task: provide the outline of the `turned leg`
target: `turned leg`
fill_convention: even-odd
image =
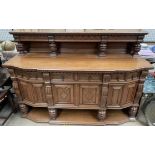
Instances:
[[[102,121],[105,119],[106,115],[106,110],[99,110],[98,113],[98,118],[101,122]]]
[[[25,117],[27,115],[29,108],[26,104],[21,104],[19,105],[20,109],[21,113],[22,113],[22,117]]]
[[[130,107],[129,114],[130,118],[135,118],[136,115],[138,110],[138,107],[132,106],[134,107]]]
[[[53,108],[48,108],[49,113],[50,117],[51,120],[55,120],[57,116],[57,110]]]

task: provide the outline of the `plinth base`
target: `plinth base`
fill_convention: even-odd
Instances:
[[[106,119],[103,121],[99,121],[96,117],[96,115],[97,111],[93,110],[58,110],[59,112],[56,120],[50,120],[48,112],[49,111],[45,108],[34,108],[28,113],[27,118],[35,122],[42,123],[49,123],[52,125],[117,125],[125,123],[129,121],[129,117],[124,113],[120,110],[108,110],[107,113]]]

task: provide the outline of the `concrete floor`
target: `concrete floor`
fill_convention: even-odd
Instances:
[[[14,113],[16,114],[12,114],[5,124],[5,126],[48,126],[51,124],[45,123],[36,123],[30,120],[25,118],[21,118],[20,113]],[[121,126],[142,126],[142,124],[140,122],[136,121],[129,121],[131,122],[126,122],[128,123],[121,124]]]

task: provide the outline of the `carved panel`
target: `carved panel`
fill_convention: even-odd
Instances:
[[[43,84],[32,84],[28,82],[22,81],[18,82],[20,83],[20,87],[22,94],[23,101],[24,100],[29,101],[33,103],[46,103],[45,97],[45,93],[44,86]]]
[[[109,35],[108,37],[108,41],[119,42],[120,41],[124,42],[131,41],[137,41],[137,37],[132,35]]]
[[[124,84],[111,83],[109,84],[108,97],[107,102],[107,106],[119,106],[121,102],[123,92]]]
[[[72,41],[70,42],[79,41],[84,41],[82,42],[87,41],[96,41],[94,42],[99,41],[101,40],[101,39],[99,35],[88,35],[90,34],[86,35],[87,34],[83,35],[79,35],[81,34],[75,35],[71,34],[73,35],[59,35],[55,36],[55,41]]]
[[[126,72],[125,77],[126,81],[131,81],[132,79],[132,73],[130,72]]]
[[[127,84],[126,84],[124,88],[122,99],[121,103],[122,105],[125,104],[133,104],[135,96],[135,95],[137,88],[137,82],[131,82]]]
[[[34,99],[35,103],[45,103],[46,102],[45,97],[45,92],[44,85],[42,84],[33,84],[33,86],[34,94],[33,94],[35,101]]]
[[[95,85],[91,86],[93,85],[90,86],[86,85],[81,85],[80,88],[80,104],[86,105],[90,104],[91,105],[95,105],[99,104],[100,92],[101,91],[100,86]]]
[[[54,85],[53,88],[53,94],[54,100],[54,104],[73,104],[73,94],[74,96],[73,91],[73,85]]]
[[[51,74],[51,78],[53,82],[56,81],[73,81],[74,79],[74,74],[72,73],[60,73],[56,72]]]
[[[78,76],[79,81],[87,81],[94,82],[98,82],[102,81],[101,74],[95,73],[79,73]]]
[[[22,93],[22,96],[23,100],[29,101],[34,103],[35,102],[34,97],[34,93],[32,84],[28,83],[24,81],[20,81],[19,84],[20,84],[20,88]]]
[[[118,81],[118,74],[117,73],[113,73],[111,76],[111,81]]]
[[[125,74],[123,73],[118,73],[118,80],[121,81],[125,81]]]

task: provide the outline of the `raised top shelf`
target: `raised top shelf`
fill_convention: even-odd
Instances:
[[[63,34],[144,34],[144,35],[148,33],[143,31],[144,30],[138,29],[15,29],[9,33],[14,34],[18,34],[23,33],[21,34],[25,33],[27,34],[31,33],[35,34],[35,33],[39,34],[37,33],[44,34],[60,34],[58,33]]]
[[[143,38],[147,33],[143,32],[143,30],[137,29],[16,29],[11,32],[12,33],[14,37],[16,42],[18,42],[17,47],[18,51],[21,53],[28,53],[33,51],[34,50],[36,51],[43,50],[55,56],[62,53],[67,50],[68,51],[72,50],[73,51],[82,51],[85,53],[84,51],[88,51],[89,50],[98,55],[102,57],[103,56],[111,51],[113,52],[111,53],[116,53],[121,54],[117,51],[119,51],[133,55],[139,51],[140,49],[140,43],[143,42]]]

